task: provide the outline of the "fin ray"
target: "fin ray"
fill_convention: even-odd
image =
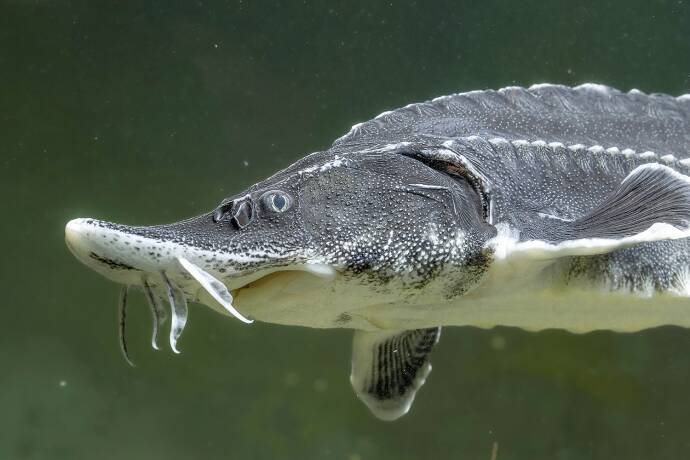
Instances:
[[[390,421],[397,419],[408,412],[418,390],[424,383],[431,369],[428,356],[440,337],[440,327],[435,328],[388,332],[374,332],[356,331],[353,340],[351,383],[357,395],[367,406],[378,419]]]

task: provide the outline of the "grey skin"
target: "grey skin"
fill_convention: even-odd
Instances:
[[[574,88],[547,85],[458,94],[388,112],[353,128],[325,151],[314,153],[226,200],[206,214],[168,226],[132,227],[89,219],[74,219],[66,227],[67,245],[83,263],[124,286],[120,304],[123,338],[128,288],[143,289],[154,317],[154,342],[164,316],[161,299],[169,300],[172,317],[170,340],[173,350],[187,320],[187,301],[199,302],[249,323],[253,319],[290,325],[355,328],[351,381],[357,394],[379,419],[394,420],[407,412],[430,370],[428,355],[440,336],[440,325],[513,326],[536,330],[552,326],[580,332],[598,329],[633,331],[664,324],[690,325],[690,229],[690,97],[618,91],[604,86],[588,84]]]

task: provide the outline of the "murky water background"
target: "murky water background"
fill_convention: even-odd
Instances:
[[[351,331],[303,329],[260,324],[249,327],[194,305],[179,356],[149,348],[150,321],[143,298],[135,295],[130,324],[130,348],[139,367],[129,369],[119,355],[116,339],[116,287],[80,265],[63,246],[63,225],[72,217],[89,216],[135,224],[163,223],[196,214],[311,151],[322,149],[356,123],[394,107],[457,91],[548,81],[565,83],[600,82],[620,87],[679,94],[690,92],[690,6],[687,1],[549,2],[349,2],[345,5],[304,2],[197,1],[102,2],[0,0],[0,170],[3,302],[0,341],[0,459],[274,459],[345,459],[490,458],[493,443],[498,442],[498,459],[666,459],[687,457],[690,447],[690,331],[669,327],[628,335],[600,332],[580,336],[558,331],[531,333],[510,329],[446,328],[432,358],[434,369],[409,415],[394,424],[375,421],[348,385]]]

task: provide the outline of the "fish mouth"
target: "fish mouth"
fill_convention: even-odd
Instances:
[[[165,227],[130,227],[89,218],[69,220],[65,228],[65,239],[67,247],[78,260],[106,278],[123,285],[118,306],[120,347],[125,360],[132,366],[126,343],[126,318],[130,288],[142,289],[150,308],[153,322],[152,347],[158,349],[158,332],[168,316],[163,306],[168,301],[171,320],[169,339],[171,349],[178,354],[177,342],[187,322],[188,314],[187,301],[203,303],[222,314],[234,317],[247,324],[252,323],[253,319],[240,313],[233,305],[233,299],[243,290],[251,288],[256,282],[277,272],[297,270],[309,272],[321,278],[331,278],[336,274],[332,267],[317,263],[262,267],[256,263],[252,264],[245,253],[240,257],[228,252],[199,247],[192,242],[185,244],[185,237],[172,239],[169,232],[158,238],[151,230]]]

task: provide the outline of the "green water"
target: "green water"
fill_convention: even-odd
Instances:
[[[629,335],[601,332],[578,336],[558,331],[532,333],[511,329],[446,328],[432,358],[434,370],[407,417],[391,424],[375,420],[348,386],[351,331],[292,328],[264,324],[244,325],[195,305],[177,355],[149,348],[150,318],[142,297],[135,296],[130,325],[130,348],[138,367],[127,368],[116,345],[116,287],[73,260],[63,244],[63,223],[74,217],[89,216],[135,224],[161,223],[196,214],[311,151],[323,149],[355,123],[400,105],[458,91],[547,81],[564,83],[599,82],[621,87],[678,94],[690,92],[690,4],[686,1],[549,2],[496,0],[480,2],[281,2],[0,0],[0,170],[3,302],[0,341],[0,459],[415,459],[422,458],[489,459],[495,442],[499,459],[677,459],[690,457],[690,330],[668,327]]]

